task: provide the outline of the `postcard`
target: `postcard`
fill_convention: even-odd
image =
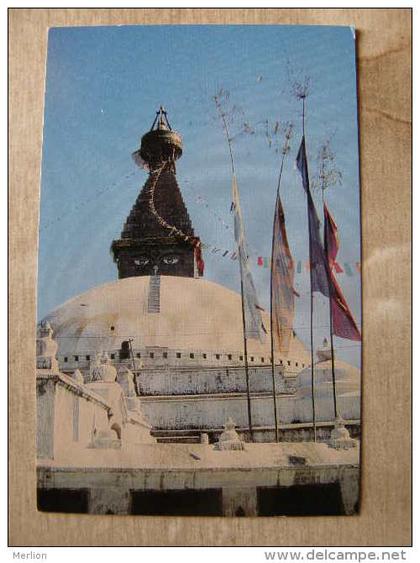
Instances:
[[[361,412],[361,238],[355,30],[349,27],[258,25],[125,26],[53,28],[49,30],[42,162],[37,337],[37,503],[40,511],[98,514],[188,516],[278,516],[353,515],[359,512]]]

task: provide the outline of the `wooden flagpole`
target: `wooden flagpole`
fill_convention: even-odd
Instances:
[[[270,324],[271,346],[271,361],[272,383],[273,405],[275,428],[275,441],[279,443],[278,416],[276,394],[275,371],[274,345],[273,322],[273,263],[275,239],[274,237],[276,217],[278,206],[278,200],[280,196],[280,188],[285,158],[288,150],[288,144],[291,130],[290,129],[286,131],[285,141],[282,152],[282,157],[278,180],[273,228],[272,239],[271,265],[270,280]]]
[[[243,336],[244,359],[246,382],[247,405],[248,425],[251,443],[254,441],[252,419],[251,400],[249,375],[248,352],[248,346],[246,332],[246,321],[244,297],[244,290],[242,265],[239,247],[238,249],[240,276],[241,302],[242,316]],[[224,114],[216,96],[215,97],[215,104],[222,122],[228,144],[233,178],[236,180],[236,175],[235,171],[234,160],[229,129]]]
[[[332,383],[333,387],[333,395],[334,417],[335,421],[338,417],[336,385],[335,368],[334,340],[333,331],[332,304],[332,299],[331,292],[330,290],[329,303],[329,322],[330,336],[331,358]],[[327,263],[330,270],[332,267],[329,262],[329,258],[328,239],[326,229],[326,222],[325,211],[324,214],[324,247],[326,258]],[[326,186],[324,182],[324,175],[322,169],[321,177],[321,181],[322,197],[323,209],[325,205],[325,200],[324,193]],[[324,166],[322,162],[322,168]]]
[[[308,206],[307,204],[308,216],[309,246],[310,277],[310,333],[311,355],[311,388],[312,410],[313,438],[314,442],[317,442],[316,429],[316,413],[315,396],[314,373],[314,352],[313,329],[314,296],[313,295],[313,284],[312,280],[313,276],[313,261],[311,239],[310,241],[311,234],[309,228],[310,223],[309,192],[310,188],[309,183],[309,177],[308,179],[307,194]],[[302,92],[302,124],[303,138],[305,141],[305,104],[306,94]],[[306,150],[306,140],[305,143],[305,159],[307,159]]]

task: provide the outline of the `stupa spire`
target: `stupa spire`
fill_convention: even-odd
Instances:
[[[172,129],[165,109],[162,105],[156,113],[151,129],[141,139],[140,148],[132,154],[135,163],[149,171],[149,176],[126,221],[119,240],[114,240],[111,248],[115,261],[118,265],[119,278],[147,275],[171,275],[189,277],[202,274],[202,268],[197,268],[196,261],[201,267],[202,261],[199,253],[200,243],[199,238],[195,236],[189,215],[177,182],[175,162],[181,157],[183,148],[181,135]]]

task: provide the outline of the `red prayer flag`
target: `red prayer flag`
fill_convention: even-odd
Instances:
[[[329,266],[330,284],[330,295],[332,316],[333,334],[342,338],[358,341],[361,341],[361,335],[353,316],[333,272],[333,268],[338,251],[339,245],[338,230],[337,226],[326,205],[324,203],[324,243]]]
[[[326,239],[325,245],[328,250],[328,257],[330,268],[335,264],[336,257],[338,253],[339,245],[338,228],[325,203],[324,204],[324,218],[326,227],[325,228],[324,237],[328,237]]]
[[[198,237],[194,237],[193,239],[194,247],[194,256],[199,276],[203,276],[205,264],[202,256],[201,243]]]
[[[333,328],[333,334],[342,338],[348,339],[356,341],[361,341],[361,335],[359,330],[353,317],[350,309],[338,284],[333,275],[332,276],[332,283],[334,287],[334,292],[333,290],[331,300]]]

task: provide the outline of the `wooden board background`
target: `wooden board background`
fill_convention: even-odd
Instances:
[[[84,545],[163,545],[390,546],[409,545],[411,541],[411,145],[411,11],[407,9],[223,9],[25,9],[9,9],[9,108],[10,114],[9,253],[9,430],[9,541],[11,546]],[[196,518],[69,515],[52,515],[36,512],[35,447],[35,347],[38,218],[45,61],[48,26],[135,24],[170,24],[174,23],[320,24],[354,25],[357,31],[358,52],[363,244],[363,426],[361,515],[352,517],[262,518]]]

